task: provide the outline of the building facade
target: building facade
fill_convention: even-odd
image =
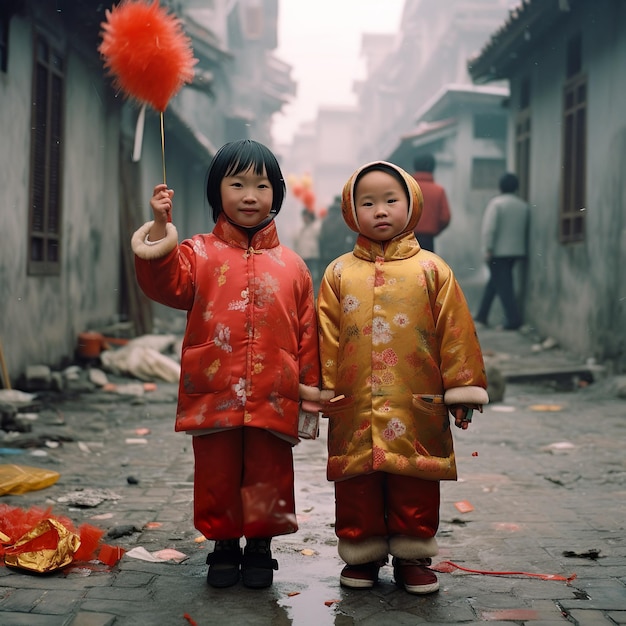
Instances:
[[[480,54],[470,60],[469,71],[476,82],[482,83],[507,79],[511,86],[508,161],[521,178],[523,194],[531,204],[530,254],[524,307],[526,319],[544,335],[552,337],[577,354],[613,363],[622,372],[626,367],[626,184],[623,174],[626,162],[626,128],[621,103],[626,96],[624,69],[626,61],[626,5],[620,0],[601,0],[591,3],[580,0],[546,2],[535,0],[525,0],[492,35]]]
[[[205,197],[205,174],[214,151],[228,139],[251,138],[270,143],[271,117],[295,91],[289,66],[274,57],[278,0],[180,0],[160,3],[181,18],[198,62],[193,82],[175,95],[164,113],[165,173],[162,166],[160,118],[148,109],[140,151],[135,148],[140,108],[113,90],[99,54],[100,33],[107,6],[95,1],[4,0],[0,5],[0,122],[4,131],[0,149],[1,214],[4,226],[0,249],[0,342],[10,378],[17,379],[28,364],[59,365],[73,360],[79,334],[124,321],[138,334],[151,331],[152,306],[137,289],[129,238],[136,227],[151,216],[149,201],[154,185],[164,180],[176,191],[175,217],[182,237],[213,227]]]

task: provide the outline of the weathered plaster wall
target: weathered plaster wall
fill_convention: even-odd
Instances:
[[[102,80],[101,71],[71,48],[68,48],[66,79],[63,160],[61,270],[59,276],[28,276],[27,271],[28,190],[30,163],[32,48],[32,25],[25,19],[16,17],[11,20],[9,68],[0,85],[0,120],[3,130],[0,175],[3,200],[0,208],[4,226],[0,251],[1,306],[0,331],[5,356],[11,377],[16,378],[29,363],[55,364],[74,353],[77,333],[114,319],[118,311],[120,260],[119,248],[117,160],[118,128],[117,114]]]
[[[621,3],[607,0],[593,5],[580,3],[582,11],[561,30],[554,33],[548,42],[536,48],[533,56],[526,59],[519,77],[526,72],[531,76],[532,106],[531,185],[532,220],[528,294],[525,304],[526,317],[545,335],[553,336],[564,345],[583,356],[623,361],[626,341],[624,249],[626,222],[624,165],[626,161],[626,127],[620,105],[626,96],[626,83],[621,79],[626,58],[626,32],[622,25],[626,23],[626,7]],[[584,67],[588,77],[586,231],[585,240],[580,243],[563,245],[558,242],[558,223],[562,153],[562,87],[564,82],[566,40],[578,31],[582,32]],[[517,82],[513,80],[514,102]]]

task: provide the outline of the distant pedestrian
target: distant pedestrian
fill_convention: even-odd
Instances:
[[[347,227],[341,212],[341,196],[335,196],[321,225],[320,236],[320,250],[321,272],[323,272],[327,265],[341,255],[352,250],[356,241],[356,234]]]
[[[344,186],[342,210],[346,223],[359,234],[353,253],[342,255],[325,270],[318,299],[324,412],[329,415],[327,476],[335,485],[335,524],[339,554],[346,564],[339,577],[342,585],[353,588],[370,588],[377,582],[379,570],[392,554],[395,583],[410,593],[425,594],[439,589],[438,578],[428,566],[438,550],[435,536],[439,525],[440,481],[457,478],[449,411],[457,428],[468,429],[472,412],[488,402],[483,360],[471,315],[460,287],[448,265],[435,254],[420,249],[413,232],[423,207],[419,186],[407,172],[390,163],[375,162],[358,169]]]
[[[525,258],[527,254],[529,219],[530,214],[528,204],[516,195],[519,183],[516,175],[512,173],[505,173],[498,182],[501,194],[492,199],[487,206],[482,221],[482,243],[484,258],[489,268],[490,275],[484,290],[478,313],[475,317],[476,322],[487,325],[491,306],[496,296],[500,299],[504,310],[506,321],[503,327],[506,330],[516,330],[521,326],[522,320],[514,289],[513,269],[517,261]]]
[[[431,153],[423,153],[416,156],[414,160],[414,177],[417,181],[422,191],[424,202],[424,206],[422,214],[414,232],[421,247],[434,253],[434,239],[449,225],[451,217],[447,196],[443,187],[434,181],[435,159]]]
[[[248,588],[270,587],[277,564],[269,548],[273,536],[296,532],[292,446],[298,442],[299,400],[319,400],[319,367],[318,338],[312,279],[300,256],[280,245],[274,219],[280,210],[286,190],[277,160],[266,146],[246,139],[224,145],[216,154],[209,168],[206,192],[216,226],[210,234],[199,234],[179,244],[176,228],[170,222],[173,192],[163,184],[156,185],[150,202],[155,220],[144,224],[132,237],[138,282],[152,300],[187,312],[187,324],[182,349],[181,373],[175,429],[192,434],[195,463],[194,494],[194,525],[208,539],[216,540],[214,550],[208,557],[208,584],[214,587],[229,587],[241,579]],[[248,539],[242,555],[240,537]]]
[[[293,247],[294,251],[302,257],[311,273],[315,290],[319,286],[320,274],[320,241],[321,220],[318,219],[313,211],[305,207],[301,213],[303,225],[294,238]]]

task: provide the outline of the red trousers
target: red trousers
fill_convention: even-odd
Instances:
[[[265,430],[249,427],[244,427],[193,437],[193,444],[195,464],[194,475],[194,525],[207,539],[220,540],[247,537],[268,537],[295,532],[297,528],[295,509],[292,444]]]
[[[391,537],[397,535],[427,539],[434,537],[439,526],[440,482],[380,472],[376,472],[340,481],[335,482],[336,516],[335,531],[338,538],[354,541],[361,541],[374,537]]]

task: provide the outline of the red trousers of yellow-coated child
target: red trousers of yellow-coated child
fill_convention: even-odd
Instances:
[[[194,526],[208,539],[221,540],[245,537],[269,537],[295,532],[297,528],[295,512],[293,460],[291,444],[268,431],[251,427],[246,427],[222,431],[193,438],[195,464],[194,475]]]
[[[439,524],[440,482],[380,472],[375,472],[335,482],[336,512],[335,532],[339,538],[354,541],[362,541],[376,537],[390,537],[398,535],[423,539],[429,539],[435,536]]]

